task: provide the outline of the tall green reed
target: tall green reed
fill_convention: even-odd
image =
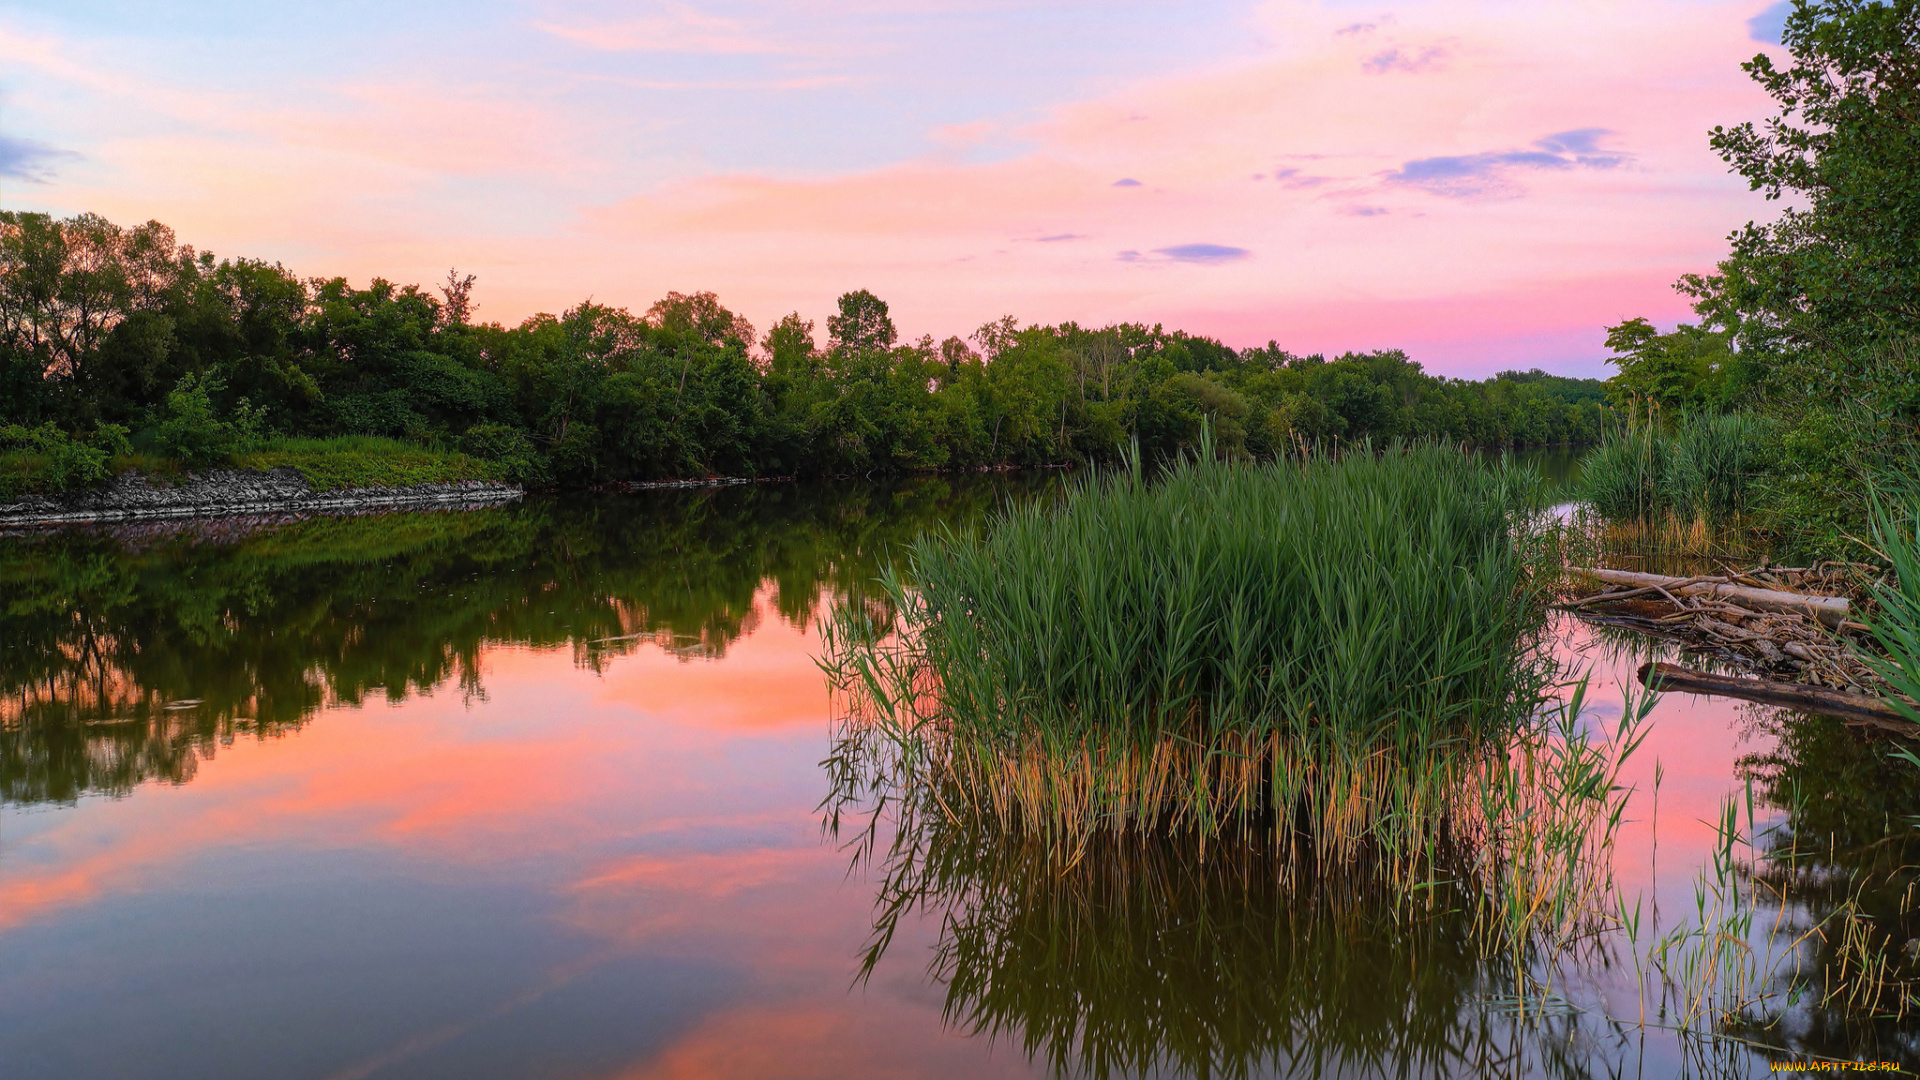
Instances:
[[[965,810],[1018,830],[1082,835],[1104,828],[1194,830],[1205,836],[1285,815],[1303,815],[1316,842],[1337,838],[1343,852],[1382,842],[1402,853],[1440,842],[1445,807],[1491,747],[1486,738],[1526,720],[1545,702],[1551,667],[1533,647],[1550,560],[1538,476],[1504,464],[1488,468],[1447,447],[1401,447],[1259,465],[1202,459],[1179,461],[1150,482],[1136,459],[1125,472],[1084,480],[1058,505],[1009,509],[986,531],[925,536],[911,549],[907,571],[882,577],[883,604],[842,605],[828,633],[827,668],[891,739],[954,779]],[[898,612],[897,623],[875,622],[876,608]]]
[[[1706,523],[1718,527],[1732,522],[1753,510],[1764,471],[1765,435],[1762,421],[1749,413],[1695,415],[1684,419],[1670,432],[1649,425],[1611,430],[1583,461],[1579,497],[1607,522],[1650,525]]]
[[[1894,582],[1876,587],[1877,612],[1869,623],[1872,635],[1883,652],[1859,651],[1862,660],[1885,681],[1892,692],[1884,697],[1888,704],[1916,723],[1920,718],[1920,648],[1920,497],[1889,504],[1876,497],[1872,504],[1873,534],[1880,552],[1893,567]]]

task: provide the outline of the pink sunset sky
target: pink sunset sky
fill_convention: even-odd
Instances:
[[[1159,322],[1245,346],[1273,340],[1296,352],[1401,347],[1435,372],[1472,377],[1515,366],[1604,376],[1603,326],[1640,314],[1668,324],[1688,314],[1673,279],[1712,267],[1733,228],[1773,211],[1707,147],[1709,128],[1766,116],[1769,102],[1738,67],[1775,38],[1783,4],[1650,0],[1414,3],[873,0],[614,3],[540,0],[443,3],[31,0],[0,9],[0,205],[164,222],[201,249],[278,261],[301,273],[435,283],[453,266],[478,275],[477,316],[509,323],[586,299],[640,310],[667,291],[710,289],[763,330],[788,310],[822,321],[840,292],[867,287],[888,301],[904,336],[963,334],[991,319]]]

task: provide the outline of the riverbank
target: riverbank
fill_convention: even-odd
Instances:
[[[267,469],[216,469],[187,475],[176,482],[156,484],[139,472],[122,473],[103,489],[30,496],[0,506],[0,527],[187,517],[433,506],[489,506],[522,498],[525,490],[515,485],[485,480],[448,481],[395,486],[363,486],[316,490],[299,469],[284,466]]]

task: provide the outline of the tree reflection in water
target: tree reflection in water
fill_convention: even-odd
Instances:
[[[1809,716],[1756,706],[1749,709],[1753,728],[1770,736],[1771,748],[1741,762],[1765,803],[1784,814],[1779,824],[1761,836],[1755,873],[1763,896],[1785,897],[1784,936],[1805,939],[1796,966],[1781,970],[1774,981],[1782,988],[1796,976],[1811,986],[1796,1002],[1754,1018],[1747,1030],[1803,1053],[1830,1058],[1900,1062],[1909,1072],[1920,1071],[1920,848],[1920,769],[1896,754],[1902,741],[1865,733],[1834,718]],[[1855,921],[1855,941],[1864,941],[1888,966],[1873,1010],[1838,1008],[1850,990],[1861,1001],[1856,955],[1852,971],[1841,963],[1848,920]],[[1904,1016],[1900,1015],[1900,996],[1908,998]]]
[[[236,738],[268,738],[297,729],[325,707],[358,705],[376,692],[392,700],[453,687],[483,697],[481,654],[490,646],[572,647],[577,664],[599,671],[610,658],[653,644],[689,657],[722,655],[759,618],[756,597],[769,582],[774,614],[801,626],[811,621],[824,593],[862,588],[889,552],[927,527],[970,523],[1007,498],[1037,497],[1058,482],[1051,474],[1009,478],[931,478],[891,484],[761,485],[628,496],[539,499],[501,508],[300,519],[240,518],[42,531],[0,538],[0,803],[68,802],[89,794],[125,795],[145,781],[189,782],[200,764]]]

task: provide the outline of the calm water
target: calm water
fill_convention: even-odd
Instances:
[[[1502,983],[1444,918],[1410,925],[1369,904],[1289,901],[1252,858],[1205,861],[1163,847],[1092,859],[1060,877],[989,845],[931,844],[911,865],[875,865],[821,826],[832,713],[814,657],[823,604],[872,577],[886,551],[925,527],[973,522],[1003,499],[1047,497],[1050,477],[879,486],[775,486],[532,502],[503,509],[284,522],[234,520],[0,537],[0,1076],[13,1077],[960,1077],[1050,1075],[1764,1075],[1770,1052],[1640,1028],[1630,976],[1599,969],[1558,989],[1567,1003],[1523,1021],[1502,1001]],[[1676,694],[1663,702],[1628,779],[1650,790],[1656,760],[1664,770],[1657,811],[1638,801],[1617,853],[1622,883],[1673,919],[1688,914],[1722,800],[1755,779],[1760,821],[1834,835],[1824,870],[1905,855],[1885,838],[1920,790],[1881,749],[1837,725]],[[1831,1028],[1805,1008],[1756,1040],[1826,1053],[1920,1062],[1911,1032]],[[1619,716],[1616,682],[1644,657],[1569,626],[1557,647],[1596,666],[1594,723]],[[1774,797],[1790,783],[1828,793],[1789,822]],[[1788,916],[1838,902],[1809,893]]]

